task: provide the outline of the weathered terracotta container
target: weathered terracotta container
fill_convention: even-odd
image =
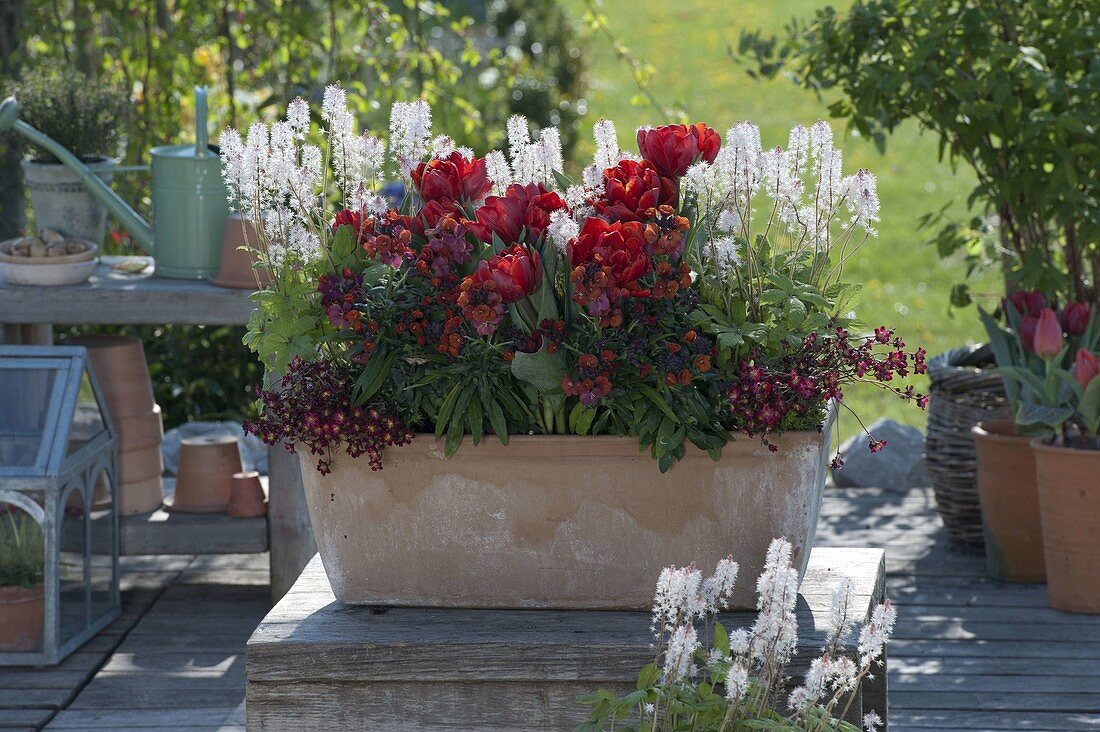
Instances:
[[[182,438],[181,443],[175,493],[165,504],[172,511],[184,513],[223,513],[227,511],[234,474],[242,472],[242,467],[237,438],[225,435]]]
[[[32,652],[41,649],[44,621],[44,599],[43,584],[39,584],[31,588],[16,586],[0,586],[0,652]]]
[[[453,607],[644,609],[651,605],[654,583],[663,566],[695,562],[708,574],[720,559],[732,554],[741,565],[734,605],[744,609],[755,605],[754,578],[760,573],[768,544],[775,537],[785,536],[793,544],[795,565],[803,570],[814,538],[829,454],[827,431],[787,433],[777,440],[779,451],[771,454],[758,440],[741,439],[726,446],[719,463],[689,445],[685,457],[664,475],[632,437],[512,436],[506,447],[490,435],[475,448],[468,437],[455,456],[444,460],[442,446],[430,435],[417,435],[411,445],[386,450],[384,470],[372,472],[366,461],[335,454],[331,474],[322,477],[315,469],[316,457],[299,448],[308,507],[320,554],[337,598],[344,603]]]
[[[1016,435],[1015,424],[1010,420],[984,421],[972,429],[978,465],[977,482],[982,512],[987,570],[996,579],[1014,582],[1044,582],[1046,577],[1034,452],[1030,446],[1030,437]]]
[[[266,497],[260,479],[260,475],[257,471],[238,472],[233,475],[227,512],[229,516],[236,518],[250,518],[264,516],[267,512]]]
[[[1070,612],[1100,614],[1100,489],[1100,451],[1068,448],[1045,444],[1042,439],[1036,438],[1030,442],[1035,451],[1049,601],[1053,608]]]
[[[255,290],[271,284],[270,272],[267,268],[255,269],[253,256],[250,252],[239,248],[246,246],[258,249],[260,240],[253,224],[239,214],[231,214],[226,217],[218,273],[209,279],[211,283],[220,287]]]

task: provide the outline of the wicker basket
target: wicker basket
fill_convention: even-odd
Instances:
[[[925,448],[925,461],[940,515],[951,537],[962,544],[976,548],[983,547],[982,519],[976,481],[976,459],[974,443],[970,433],[971,427],[984,420],[1011,418],[1001,378],[984,368],[994,364],[991,349],[987,346],[970,346],[952,350],[928,360],[928,373],[931,382]]]

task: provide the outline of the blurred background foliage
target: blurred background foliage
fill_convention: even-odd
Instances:
[[[129,92],[131,104],[119,131],[118,155],[125,166],[147,164],[147,150],[153,146],[194,139],[192,86],[209,86],[212,136],[226,126],[245,127],[254,120],[278,117],[289,100],[300,95],[318,108],[325,85],[338,81],[346,88],[363,128],[385,131],[392,102],[423,98],[433,104],[436,128],[480,152],[503,144],[508,116],[526,114],[537,126],[558,125],[568,155],[575,145],[586,103],[585,52],[575,24],[555,0],[449,0],[442,2],[407,0],[146,0],[5,0],[0,11],[0,90],[17,86],[23,70],[50,62]],[[260,367],[241,342],[243,329],[219,327],[145,326],[141,327],[69,329],[134,333],[143,339],[158,399],[168,427],[197,418],[242,418],[251,408],[250,386],[261,381]],[[116,174],[116,188],[140,212],[151,214],[148,173]],[[0,140],[0,180],[18,180],[19,150]],[[0,211],[5,224],[2,239],[17,234],[24,227],[21,211]],[[113,231],[106,250],[132,253],[125,231]]]

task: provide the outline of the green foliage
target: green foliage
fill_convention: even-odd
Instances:
[[[941,211],[925,217],[925,225],[938,227],[932,238],[942,256],[966,251],[972,270],[984,262],[1002,262],[1010,287],[1069,291],[1080,301],[1097,301],[1097,274],[1100,269],[1100,146],[1095,139],[1100,126],[1100,26],[1096,5],[1085,0],[1053,0],[1041,3],[1003,3],[996,0],[869,0],[855,3],[845,14],[826,6],[808,22],[793,22],[780,38],[756,32],[742,34],[737,55],[751,64],[750,73],[769,78],[785,71],[799,84],[831,99],[833,89],[843,93],[829,108],[834,116],[848,118],[850,126],[884,150],[888,138],[905,120],[914,120],[938,138],[940,157],[972,169],[978,180],[967,201],[981,217],[965,224],[947,220]],[[959,305],[970,300],[961,288],[955,299]]]
[[[31,68],[17,88],[16,95],[20,104],[20,115],[23,120],[56,141],[86,162],[118,154],[118,140],[126,115],[126,95],[113,86],[90,79],[81,72],[67,68],[58,63],[47,63]],[[58,163],[57,159],[49,152],[33,145],[31,151],[33,158],[39,162]]]
[[[43,581],[44,561],[43,535],[41,528],[33,518],[14,505],[0,504],[0,587],[13,586],[32,587]]]

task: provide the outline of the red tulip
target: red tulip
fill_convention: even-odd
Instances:
[[[494,232],[506,245],[519,242],[522,234],[526,228],[526,243],[539,241],[549,224],[551,212],[566,208],[566,204],[556,192],[548,191],[540,184],[513,184],[507,188],[504,196],[489,196],[476,213],[477,222],[471,222],[469,228],[482,242],[491,243]]]
[[[634,221],[609,223],[598,218],[590,217],[586,221],[579,235],[569,246],[570,263],[575,268],[593,264],[607,271],[613,281],[608,284],[620,288],[627,288],[652,270],[652,262],[646,252],[646,244],[643,224]]]
[[[1062,328],[1054,311],[1049,308],[1044,308],[1040,314],[1034,337],[1034,352],[1045,360],[1053,359],[1061,351],[1063,344]]]
[[[520,245],[513,245],[487,260],[482,260],[474,274],[470,276],[473,285],[481,285],[491,280],[494,284],[504,304],[515,302],[534,292],[541,283],[542,269],[541,261],[537,252]]]
[[[1046,299],[1042,292],[1035,290],[1028,291],[1018,290],[1005,297],[1005,302],[1011,302],[1017,311],[1022,316],[1033,315],[1037,315],[1047,306]]]
[[[643,221],[647,219],[646,212],[662,205],[675,206],[679,200],[675,182],[670,178],[661,176],[654,164],[646,160],[640,161],[623,160],[619,164],[604,171],[604,194],[593,203],[597,211],[612,221]]]
[[[487,177],[485,160],[477,158],[466,159],[457,151],[445,158],[436,158],[420,164],[411,171],[411,178],[421,198],[425,201],[459,201],[466,204],[480,202],[491,189],[492,183]]]
[[[1026,352],[1031,353],[1035,353],[1035,337],[1039,321],[1039,317],[1035,315],[1025,315],[1020,322],[1020,331],[1019,336],[1023,347]]]
[[[1059,317],[1062,328],[1067,335],[1074,336],[1082,335],[1088,327],[1091,311],[1090,307],[1087,303],[1075,302],[1068,302],[1060,313]]]
[[[340,227],[345,225],[350,226],[357,232],[360,228],[362,219],[361,214],[349,209],[343,209],[337,213],[331,227],[333,234],[337,232]]]
[[[1076,355],[1075,364],[1075,377],[1083,389],[1098,375],[1100,375],[1100,362],[1095,355],[1083,348],[1079,348]]]
[[[638,130],[637,137],[638,146],[643,158],[653,163],[661,175],[670,178],[678,178],[683,176],[692,163],[703,160],[709,163],[715,160],[721,144],[721,139],[717,132],[701,122],[690,126],[681,124],[667,125],[655,128],[642,128]]]

